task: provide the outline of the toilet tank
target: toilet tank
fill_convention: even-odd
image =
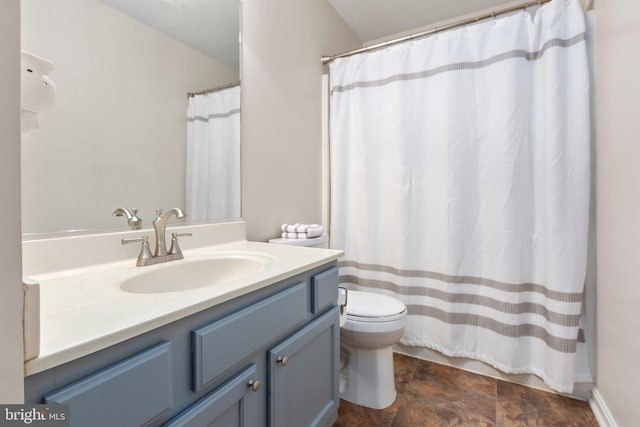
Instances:
[[[280,238],[270,239],[269,243],[281,244],[285,244],[299,246],[311,247],[324,248],[328,248],[329,241],[328,236],[324,235],[319,237],[306,239],[290,239]]]

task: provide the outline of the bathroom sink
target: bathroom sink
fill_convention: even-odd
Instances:
[[[171,262],[150,267],[140,267],[140,272],[122,281],[119,288],[124,292],[148,294],[185,291],[213,286],[245,278],[263,270],[270,261],[270,258],[254,255],[225,255],[200,259]]]

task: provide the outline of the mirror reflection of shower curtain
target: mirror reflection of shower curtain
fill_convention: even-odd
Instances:
[[[234,87],[206,94],[189,97],[187,116],[186,210],[191,220],[211,220],[236,219],[241,217],[240,206],[241,200],[240,173],[240,85]]]
[[[350,287],[374,291],[397,297],[407,305],[409,317],[402,344],[436,350],[447,355],[479,359],[505,372],[536,374],[555,390],[571,393],[575,380],[577,347],[581,340],[580,321],[587,261],[590,169],[590,99],[584,18],[579,0],[554,0],[538,9],[534,17],[525,12],[332,62],[330,75],[331,201],[331,247],[346,251],[340,265],[340,282]]]

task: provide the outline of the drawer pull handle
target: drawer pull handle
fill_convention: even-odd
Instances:
[[[248,381],[247,386],[254,392],[258,391],[261,385],[261,381],[260,380],[256,380],[252,379]]]
[[[285,356],[279,356],[276,360],[276,362],[282,365],[283,367],[287,365],[288,361],[288,358]]]

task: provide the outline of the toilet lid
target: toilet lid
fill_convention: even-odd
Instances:
[[[346,309],[347,315],[352,316],[371,318],[392,317],[404,312],[407,308],[402,302],[395,298],[377,293],[348,290],[347,298],[348,297]]]

